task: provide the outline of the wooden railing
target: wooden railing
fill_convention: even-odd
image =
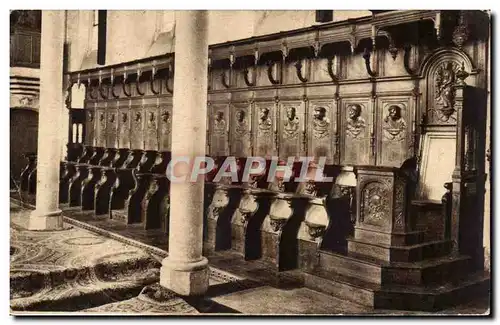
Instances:
[[[36,31],[32,31],[20,29],[15,29],[10,35],[10,67],[21,67],[40,68],[40,55],[41,33]]]

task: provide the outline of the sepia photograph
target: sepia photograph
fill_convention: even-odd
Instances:
[[[17,319],[35,315],[98,316],[352,316],[461,316],[492,317],[491,234],[492,111],[491,104],[492,11],[487,9],[447,10],[413,9],[373,10],[177,10],[60,9],[10,9],[10,91],[9,158],[10,172],[8,272],[10,279],[9,315]]]

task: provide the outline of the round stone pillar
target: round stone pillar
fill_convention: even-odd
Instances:
[[[207,35],[208,16],[206,11],[176,11],[175,40],[175,65],[172,126],[172,159],[179,157],[188,157],[192,163],[197,155],[205,157],[207,107],[208,40]],[[195,296],[204,294],[208,288],[209,272],[207,259],[202,256],[203,234],[203,216],[204,182],[202,178],[196,182],[190,182],[190,164],[178,163],[175,168],[177,175],[186,175],[186,181],[180,182],[171,182],[170,189],[170,205],[169,256],[163,260],[161,271],[160,284],[178,294],[188,296]]]
[[[59,178],[61,154],[61,143],[60,134],[62,111],[64,107],[63,92],[63,53],[65,34],[65,10],[42,10],[42,19],[40,77],[40,95],[37,164],[37,176],[36,209],[31,213],[28,227],[32,230],[45,230],[62,228],[62,215],[59,206]]]

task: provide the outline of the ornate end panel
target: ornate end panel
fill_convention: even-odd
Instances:
[[[209,135],[210,143],[210,156],[227,156],[229,152],[229,140],[228,138],[230,118],[229,108],[229,104],[212,104],[209,110],[209,114],[210,114],[208,119],[210,136]]]
[[[336,127],[336,114],[333,103],[334,99],[329,100],[309,100],[308,119],[308,155],[313,156],[317,158],[322,157],[327,157],[326,163],[331,165],[334,161],[334,135]]]
[[[378,118],[377,122],[378,128],[377,136],[378,140],[377,161],[377,165],[399,167],[411,154],[409,146],[414,137],[412,133],[412,109],[410,105],[410,97],[383,97],[378,99]]]
[[[291,157],[301,156],[305,155],[305,137],[306,133],[305,128],[304,102],[300,101],[284,101],[279,103],[279,125],[278,123],[279,145],[278,152],[280,157],[284,159]]]
[[[231,151],[230,154],[239,157],[252,156],[251,143],[251,129],[252,113],[251,105],[244,103],[239,104],[233,103],[230,108],[231,112],[230,135],[230,147]]]
[[[118,121],[119,125],[118,136],[118,147],[121,148],[130,148],[130,129],[131,117],[131,113],[128,107],[124,108],[119,109],[119,116]]]
[[[96,119],[97,117],[96,125],[95,140],[96,138],[95,145],[98,147],[106,147],[106,128],[107,120],[106,113],[104,108],[96,108]]]
[[[172,119],[172,105],[167,105],[160,107],[159,126],[159,133],[160,133],[159,137],[160,141],[159,143],[160,151],[171,151],[171,141]]]
[[[159,118],[158,114],[159,108],[156,106],[149,106],[144,109],[144,112],[146,120],[144,123],[145,127],[144,138],[144,150],[159,150],[158,141],[158,122]]]
[[[118,120],[118,110],[116,109],[108,109],[107,113],[106,130],[106,147],[111,148],[117,148],[118,146],[117,140]]]
[[[94,144],[95,135],[96,121],[97,120],[96,115],[94,108],[87,108],[86,111],[86,119],[85,140],[85,145],[93,146]]]
[[[276,134],[276,108],[274,102],[254,102],[254,112],[253,116],[254,124],[253,130],[254,155],[262,157],[271,157],[277,154],[275,136]]]
[[[144,149],[144,131],[145,117],[144,111],[142,107],[131,107],[130,114],[131,123],[130,138],[130,149]]]
[[[341,119],[342,127],[340,136],[342,140],[341,150],[341,164],[348,165],[366,165],[370,164],[370,156],[371,151],[370,142],[371,132],[373,128],[372,119],[372,109],[370,99],[363,98],[355,99],[343,99],[341,104],[342,110]]]

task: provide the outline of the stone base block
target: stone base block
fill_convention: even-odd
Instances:
[[[51,212],[41,212],[35,209],[30,215],[28,227],[29,230],[63,230],[63,220],[62,211],[58,210]]]
[[[160,285],[175,292],[180,295],[187,296],[199,296],[205,294],[209,285],[209,273],[208,260],[204,257],[199,261],[191,263],[181,262],[169,259],[167,256],[163,261],[162,264],[160,276]]]

